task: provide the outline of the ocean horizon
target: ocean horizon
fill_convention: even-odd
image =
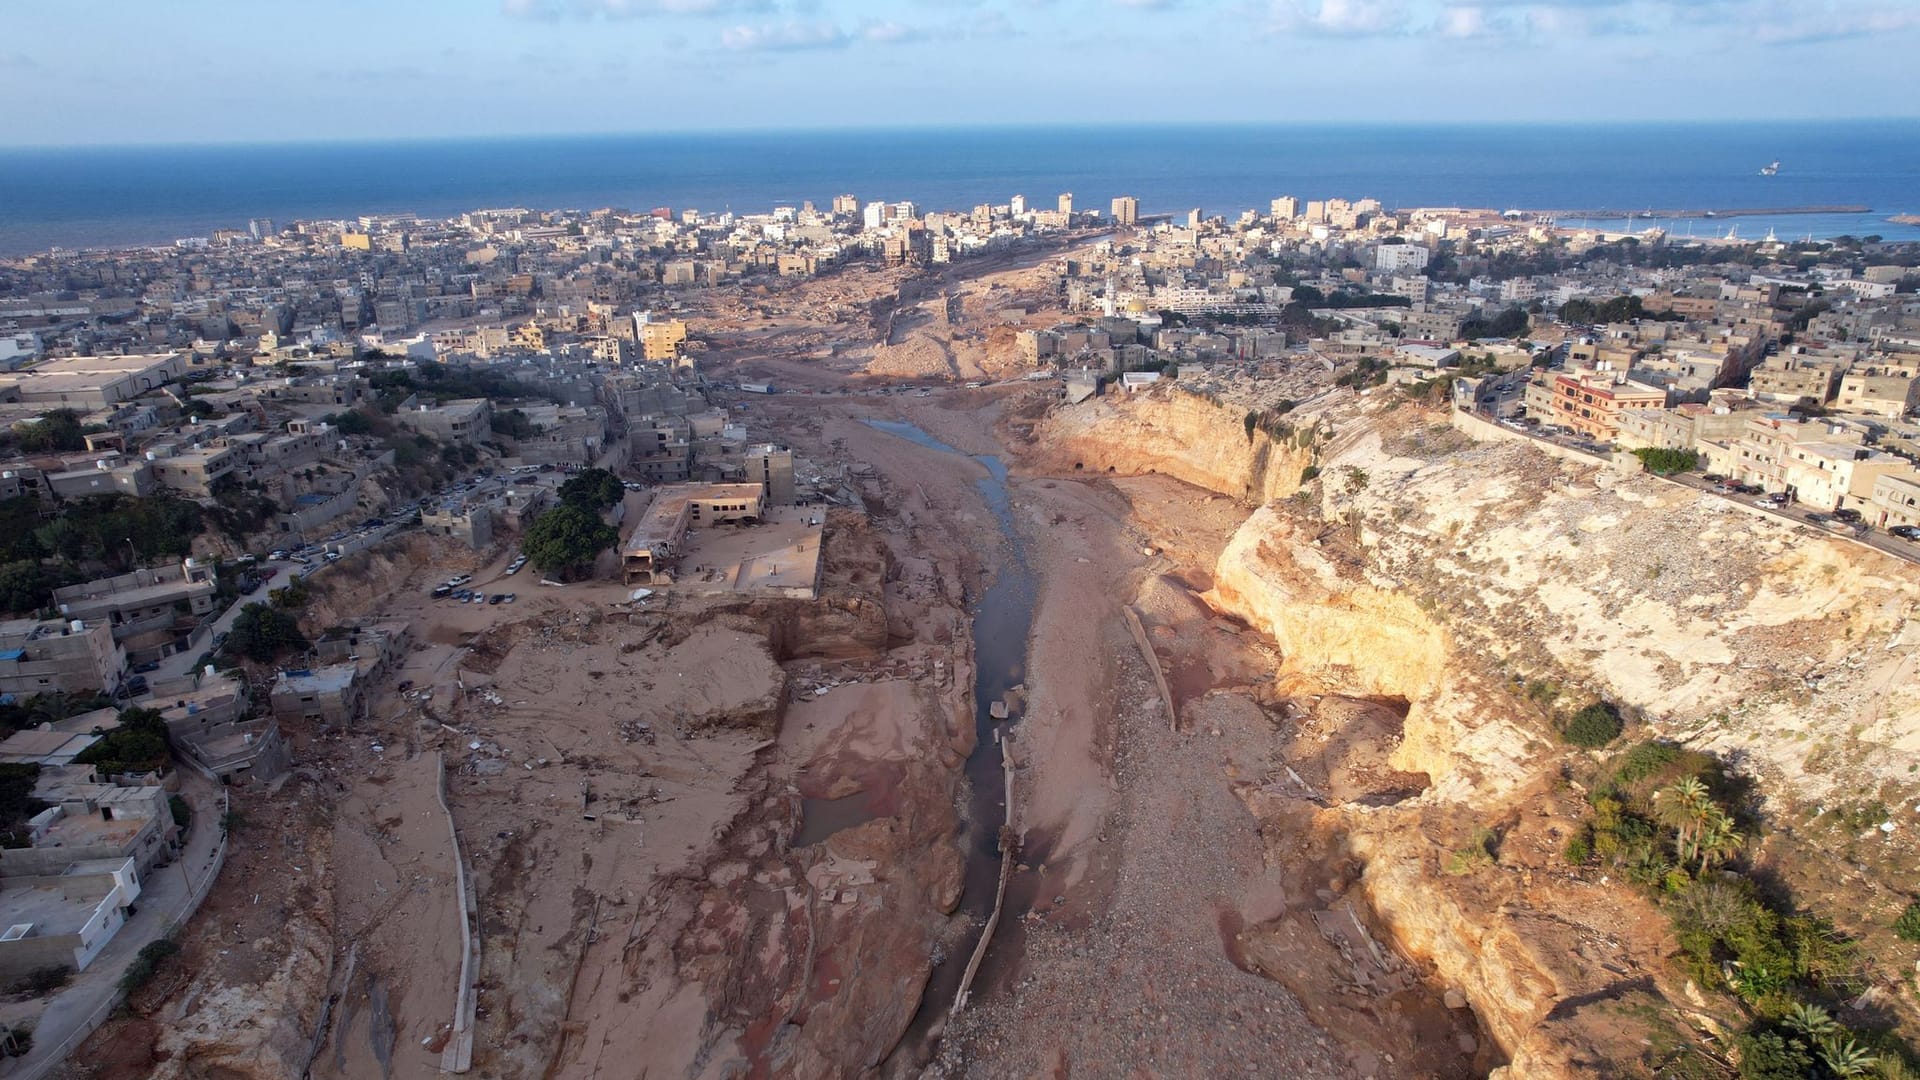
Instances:
[[[0,149],[0,256],[67,248],[146,246],[246,225],[250,217],[289,221],[407,212],[437,218],[483,207],[677,209],[754,212],[851,193],[862,199],[909,200],[929,210],[962,210],[1024,194],[1032,206],[1051,207],[1060,192],[1072,192],[1079,208],[1104,210],[1115,195],[1134,194],[1143,214],[1261,210],[1277,196],[1377,198],[1390,207],[1447,206],[1561,210],[1738,209],[1860,205],[1871,211],[1660,222],[1676,235],[1722,235],[1735,226],[1741,239],[1879,235],[1890,240],[1920,240],[1920,226],[1893,224],[1892,215],[1920,213],[1920,119],[1840,122],[1732,123],[1035,126],[453,138],[410,141],[239,143]],[[1779,174],[1762,177],[1761,168],[1777,159]]]

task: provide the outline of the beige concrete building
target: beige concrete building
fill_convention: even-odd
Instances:
[[[627,584],[670,584],[689,529],[720,524],[757,522],[764,514],[763,486],[758,483],[684,484],[659,489],[623,545],[622,565],[623,579]]]
[[[273,717],[283,723],[291,721],[312,722],[349,727],[365,715],[365,695],[357,667],[351,663],[339,663],[320,668],[286,670],[279,673],[272,689],[270,700]]]
[[[192,647],[198,633],[214,611],[216,586],[214,569],[193,558],[176,565],[142,568],[130,573],[60,588],[53,592],[55,604],[66,619],[105,623],[126,653],[128,663],[141,664]]]
[[[104,621],[19,619],[0,622],[0,694],[11,694],[21,699],[44,693],[78,694],[116,690],[127,667],[126,654]]]
[[[1839,411],[1896,418],[1906,415],[1920,403],[1920,380],[1909,376],[1864,372],[1850,373],[1841,376],[1834,404]]]
[[[401,426],[449,444],[474,445],[491,438],[491,404],[486,398],[453,400],[439,406],[425,405],[395,413],[394,420]]]
[[[1535,383],[1547,391],[1544,395],[1528,393],[1526,397],[1530,415],[1545,423],[1561,425],[1595,441],[1610,443],[1618,434],[1620,414],[1633,409],[1662,409],[1666,404],[1666,392],[1659,388],[1631,381],[1619,372],[1577,370],[1547,373]],[[1544,405],[1547,412],[1538,411]]]
[[[1866,509],[1862,513],[1869,523],[1882,528],[1900,526],[1920,527],[1920,478],[1893,473],[1883,473],[1875,478]]]

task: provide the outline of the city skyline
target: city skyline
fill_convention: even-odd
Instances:
[[[987,0],[789,0],[427,0],[402,7],[352,0],[316,9],[261,10],[226,0],[193,0],[161,9],[85,0],[64,5],[9,0],[0,9],[0,94],[27,104],[4,138],[9,146],[491,137],[521,134],[1157,123],[1512,123],[1913,117],[1913,80],[1900,61],[1920,40],[1920,5],[1904,0],[1789,5],[1771,0],[1584,0],[1460,3],[1427,0],[1275,0],[1266,4],[1168,0],[1066,0],[1014,8]],[[1114,72],[1131,57],[1152,74],[1116,86]],[[1742,82],[1762,78],[1767,92],[1742,92]]]

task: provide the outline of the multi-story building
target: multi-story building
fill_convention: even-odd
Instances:
[[[1422,245],[1410,244],[1383,244],[1375,251],[1375,268],[1383,273],[1402,274],[1424,270],[1430,261],[1431,255],[1430,249]]]
[[[745,481],[760,484],[764,503],[769,506],[789,506],[794,504],[796,495],[793,454],[790,448],[773,444],[760,444],[747,447],[744,455]]]
[[[1810,360],[1798,356],[1788,355],[1768,359],[1762,362],[1750,373],[1749,390],[1756,397],[1766,400],[1787,402],[1808,401],[1819,405],[1829,401],[1838,387],[1842,365],[1829,361]]]
[[[1664,390],[1629,380],[1623,372],[1578,370],[1546,373],[1534,383],[1547,391],[1546,395],[1528,394],[1526,398],[1530,414],[1543,422],[1563,426],[1595,441],[1610,442],[1619,434],[1619,414],[1633,409],[1661,409],[1667,404],[1667,396]]]
[[[450,401],[442,405],[424,405],[396,413],[394,419],[399,425],[449,444],[474,445],[491,438],[491,403],[486,397]]]
[[[646,311],[635,314],[636,337],[639,343],[643,359],[658,362],[671,362],[679,357],[687,337],[687,326],[682,320],[674,319],[655,321]]]
[[[142,664],[193,647],[214,611],[216,586],[213,568],[190,558],[178,565],[142,568],[126,574],[54,589],[53,600],[66,619],[106,623],[131,664]]]
[[[1113,199],[1111,203],[1111,213],[1115,223],[1124,227],[1134,226],[1138,220],[1138,199],[1132,196],[1121,196]]]
[[[358,670],[353,663],[342,663],[314,669],[297,669],[280,671],[271,692],[271,706],[274,717],[282,722],[318,720],[327,725],[349,726],[366,715],[365,693]]]
[[[126,655],[107,624],[98,621],[17,619],[0,622],[0,692],[21,699],[45,693],[81,694],[116,691],[127,666]]]
[[[1898,374],[1875,374],[1870,371],[1842,374],[1834,404],[1839,411],[1897,418],[1907,414],[1920,404],[1920,379]]]

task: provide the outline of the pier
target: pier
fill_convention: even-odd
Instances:
[[[1771,216],[1825,214],[1865,214],[1873,212],[1871,207],[1862,205],[1823,205],[1819,206],[1713,209],[1687,209],[1683,208],[1530,210],[1520,212],[1531,215],[1546,215],[1558,218],[1624,219],[1628,217],[1652,219],[1727,218],[1750,216]]]

